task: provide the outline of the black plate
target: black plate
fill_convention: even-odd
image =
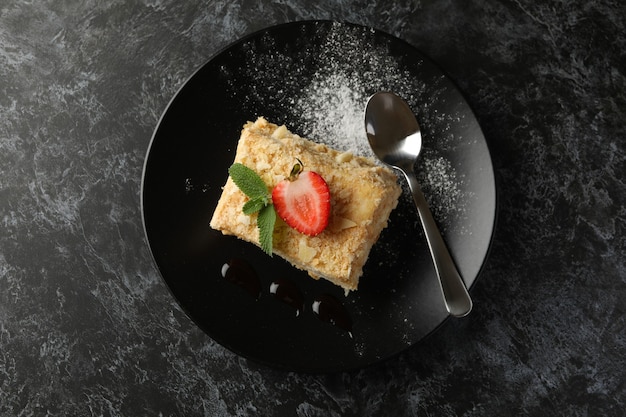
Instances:
[[[414,110],[423,129],[424,150],[417,168],[422,185],[465,283],[472,286],[485,261],[493,233],[496,211],[495,184],[490,156],[485,139],[471,109],[451,81],[437,67],[406,42],[372,29],[345,23],[316,21],[292,23],[266,29],[240,40],[223,50],[194,73],[172,100],[155,130],[145,163],[142,188],[143,222],[151,250],[162,276],[185,312],[213,339],[242,356],[279,368],[312,372],[328,372],[363,367],[403,351],[437,328],[447,318],[425,240],[407,190],[366,263],[359,290],[345,297],[342,290],[325,281],[315,281],[277,257],[270,258],[254,246],[211,230],[208,225],[233,159],[242,124],[261,115],[305,137],[362,153],[369,152],[361,119],[368,96],[379,90],[394,91],[405,97]],[[341,326],[321,320],[311,307],[315,299],[325,293],[340,301],[352,321],[351,335]],[[222,276],[222,266],[234,258],[246,261],[256,273],[260,288],[257,298],[247,289]],[[270,284],[276,279],[288,279],[303,295],[304,309],[298,316],[296,310],[270,293]]]

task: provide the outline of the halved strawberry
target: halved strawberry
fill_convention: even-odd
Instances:
[[[302,172],[302,163],[295,165],[289,178],[278,183],[272,191],[272,200],[277,213],[289,226],[306,235],[315,236],[322,232],[328,224],[330,212],[330,192],[327,183],[318,173],[310,171]]]

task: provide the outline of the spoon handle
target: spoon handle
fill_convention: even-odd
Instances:
[[[437,275],[446,307],[447,311],[453,316],[460,317],[466,316],[471,311],[473,303],[443,239],[414,173],[410,171],[404,173],[409,185],[426,237]]]

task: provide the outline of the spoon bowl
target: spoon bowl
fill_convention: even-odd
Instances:
[[[419,125],[413,113],[407,103],[398,96],[392,93],[378,93],[371,96],[367,103],[365,120],[367,136],[371,147],[374,153],[382,162],[393,167],[411,170],[414,163],[421,151],[422,145],[422,139]]]
[[[414,167],[422,147],[422,139],[420,127],[412,111],[408,105],[401,97],[389,92],[379,92],[370,97],[367,104],[365,114],[365,128],[370,145],[375,155],[384,163],[402,172],[408,183],[424,230],[446,308],[451,315],[457,317],[467,316],[472,308],[472,301],[438,228],[415,176]]]

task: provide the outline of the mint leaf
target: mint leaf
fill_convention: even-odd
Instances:
[[[242,210],[244,214],[249,215],[257,212],[263,208],[268,205],[269,202],[266,196],[256,197],[249,200],[244,204]]]
[[[259,242],[263,251],[272,257],[273,249],[273,233],[276,220],[276,213],[273,205],[270,204],[260,209],[257,220],[257,224],[259,231]]]
[[[242,192],[252,199],[259,197],[265,197],[269,195],[269,193],[266,185],[259,175],[255,171],[240,163],[234,163],[229,169],[229,174],[234,182]]]

